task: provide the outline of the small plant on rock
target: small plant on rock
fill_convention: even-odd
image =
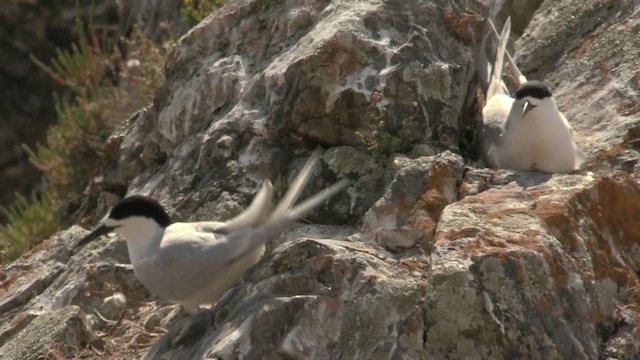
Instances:
[[[42,240],[54,233],[70,214],[59,214],[57,209],[63,208],[63,204],[81,195],[92,177],[102,165],[106,140],[118,125],[136,111],[150,102],[156,87],[162,80],[161,66],[164,59],[161,48],[143,36],[140,31],[136,31],[127,42],[129,59],[124,60],[114,44],[98,37],[90,19],[87,33],[82,21],[78,18],[76,24],[80,40],[68,50],[59,50],[49,66],[32,56],[32,61],[59,83],[70,88],[73,94],[73,99],[56,99],[57,123],[47,130],[46,144],[37,145],[35,149],[27,149],[32,163],[42,172],[46,186],[39,197],[34,196],[30,198],[20,197],[12,207],[0,209],[10,219],[6,225],[0,225],[0,250],[4,256],[0,261],[13,260]]]

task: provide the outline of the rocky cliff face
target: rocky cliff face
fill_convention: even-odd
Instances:
[[[246,281],[227,293],[215,308],[187,317],[178,308],[151,296],[134,278],[122,240],[110,237],[78,249],[73,245],[87,232],[76,226],[62,231],[2,272],[0,358],[35,359],[40,355],[164,359],[235,358],[395,359],[638,358],[640,242],[639,123],[640,6],[635,1],[608,2],[574,0],[546,1],[536,10],[517,1],[368,1],[234,0],[182,37],[166,58],[165,83],[158,89],[154,102],[126,122],[109,140],[121,154],[88,188],[83,211],[101,217],[115,199],[108,189],[127,185],[130,193],[145,193],[160,199],[176,220],[226,219],[247,206],[261,180],[270,177],[281,192],[317,142],[327,147],[322,166],[308,187],[311,194],[341,176],[354,181],[346,195],[332,200],[309,220],[322,225],[297,225],[272,242],[268,254],[246,275]],[[484,31],[482,17],[518,14],[514,28],[524,31],[514,47],[526,76],[548,81],[590,161],[574,174],[557,175],[488,170],[474,160],[473,135],[477,122],[474,56]]]

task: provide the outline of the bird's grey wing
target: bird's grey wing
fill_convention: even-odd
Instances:
[[[295,203],[299,197],[311,176],[312,173],[321,155],[321,148],[317,147],[314,151],[309,159],[303,167],[292,183],[289,188],[272,213],[269,217],[277,217],[288,211]]]
[[[265,223],[253,228],[247,228],[232,232],[227,235],[229,243],[239,244],[234,249],[234,255],[229,257],[228,261],[232,262],[252,251],[292,224],[299,219],[305,216],[327,200],[346,188],[349,183],[345,178],[309,198],[293,208],[280,212],[274,212]]]
[[[274,210],[271,210],[273,195],[273,187],[269,181],[265,181],[261,190],[256,196],[247,210],[234,218],[224,223],[216,222],[204,222],[198,223],[198,230],[205,232],[215,232],[228,234],[232,232],[251,227],[255,227],[266,222],[268,218],[276,218],[284,216],[292,207],[299,197],[307,183],[321,155],[321,149],[317,148],[296,177],[287,191]]]
[[[478,61],[477,72],[478,77],[481,89],[484,95],[486,96],[488,90],[490,79],[491,69],[492,71],[491,65],[487,57],[486,49],[487,45],[487,41],[489,37],[490,33],[486,33],[481,42]]]
[[[205,221],[201,222],[197,222],[196,229],[198,231],[208,233],[222,232],[226,232],[226,228],[225,227],[226,223],[222,222],[214,221]]]
[[[499,150],[502,145],[504,130],[504,121],[500,121],[497,119],[486,119],[484,122],[481,134],[481,152],[482,158],[486,165],[492,168],[500,168],[499,154]]]
[[[504,58],[509,37],[511,24],[510,18],[507,18],[502,30],[499,40],[495,60],[491,77],[486,97],[486,101],[489,102],[492,97],[498,94],[505,94],[505,87],[502,78],[502,73],[504,65]]]
[[[147,288],[157,295],[175,301],[179,301],[190,298],[193,294],[205,288],[224,272],[229,261],[246,252],[245,247],[250,243],[246,241],[237,241],[224,235],[210,233],[208,234],[202,233],[199,239],[192,233],[188,236],[192,239],[185,239],[183,234],[165,234],[162,244],[156,253],[148,256],[136,264],[136,274]]]
[[[511,69],[515,78],[517,79],[518,83],[517,85],[518,87],[527,82],[527,78],[525,77],[517,66],[513,58],[510,53],[506,49],[505,53]],[[500,35],[497,30],[494,24],[490,18],[487,18],[492,31],[497,38],[500,39]]]
[[[316,208],[324,203],[328,199],[345,189],[349,184],[349,180],[343,179],[329,187],[307,199],[298,205],[282,214],[273,214],[268,221],[263,227],[265,232],[270,233],[277,233],[283,228],[290,225],[297,220],[307,215]]]
[[[261,188],[255,196],[248,208],[240,214],[224,223],[214,222],[206,222],[200,223],[201,227],[200,230],[205,232],[218,231],[222,231],[222,229],[227,232],[235,230],[240,228],[253,226],[260,222],[265,220],[271,210],[273,201],[273,187],[270,181],[265,180]]]
[[[214,231],[227,233],[248,227],[252,227],[264,222],[270,214],[279,214],[288,211],[297,200],[309,179],[314,168],[321,154],[321,149],[317,148],[313,153],[310,158],[295,179],[272,213],[271,211],[273,200],[273,187],[270,181],[265,181],[261,189],[256,195],[250,205],[245,211],[221,225],[215,222],[208,226],[206,222],[201,224],[201,231]]]

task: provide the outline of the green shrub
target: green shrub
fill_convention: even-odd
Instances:
[[[0,211],[5,215],[8,220],[7,225],[0,226],[0,262],[12,261],[28,250],[42,239],[47,237],[54,233],[59,227],[58,221],[52,209],[53,203],[49,193],[45,191],[40,197],[36,196],[34,192],[29,199],[17,193],[15,202],[8,208],[0,207]]]
[[[184,4],[180,11],[183,23],[189,28],[193,27],[209,15],[221,7],[226,3],[226,0],[184,0]]]
[[[70,88],[74,96],[71,100],[56,98],[57,123],[48,129],[46,143],[31,149],[25,147],[33,164],[42,171],[46,186],[40,197],[19,197],[14,204],[7,209],[0,209],[8,218],[7,225],[0,225],[0,262],[12,260],[55,232],[61,223],[68,222],[66,218],[59,219],[55,210],[65,203],[81,195],[92,177],[102,164],[106,140],[116,127],[132,113],[149,103],[152,99],[154,90],[162,80],[163,49],[147,39],[136,29],[128,43],[129,60],[138,60],[127,63],[114,45],[104,40],[100,40],[93,30],[87,35],[82,22],[78,19],[76,25],[81,40],[69,50],[59,50],[49,66],[32,56],[31,60],[58,82]]]

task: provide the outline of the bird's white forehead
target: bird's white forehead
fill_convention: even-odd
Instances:
[[[550,98],[539,99],[534,97],[527,96],[522,99],[523,100],[533,105],[539,105],[550,101]]]

